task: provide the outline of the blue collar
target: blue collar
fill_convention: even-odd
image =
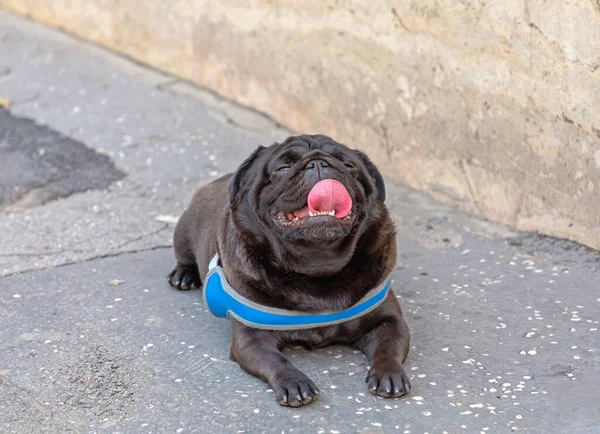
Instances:
[[[233,289],[227,281],[219,263],[219,257],[216,253],[209,265],[209,270],[204,282],[204,301],[211,313],[216,316],[222,318],[232,317],[250,327],[258,329],[271,330],[290,330],[307,329],[338,324],[359,318],[377,308],[385,299],[391,285],[391,276],[387,277],[381,284],[371,290],[360,300],[356,304],[345,310],[336,312],[310,313],[298,311],[274,308],[259,304],[246,298]]]

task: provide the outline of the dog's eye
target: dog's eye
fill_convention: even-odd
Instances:
[[[352,169],[356,169],[356,167],[353,163],[347,162],[345,162],[344,165],[348,168]]]
[[[281,166],[274,170],[277,172],[285,172],[290,169],[290,166],[284,165],[285,166]]]

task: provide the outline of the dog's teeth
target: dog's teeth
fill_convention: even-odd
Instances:
[[[314,216],[334,216],[335,214],[335,210],[329,211],[321,211],[313,212],[309,210],[309,214],[311,217]]]
[[[291,220],[293,221],[297,221],[300,219],[297,217],[295,217]]]

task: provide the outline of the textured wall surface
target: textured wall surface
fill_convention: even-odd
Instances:
[[[443,200],[514,227],[574,239],[600,249],[600,0],[509,0],[490,2],[479,0],[409,0],[387,1],[353,0],[322,1],[216,0],[55,0],[46,3],[33,0],[0,0],[0,5],[65,30],[207,87],[233,100],[264,112],[279,122],[299,132],[324,132],[350,145],[367,150],[388,177],[426,191]]]

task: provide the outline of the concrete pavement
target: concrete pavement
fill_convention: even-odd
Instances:
[[[289,133],[261,115],[233,105],[213,95],[57,32],[0,11],[0,98],[11,100],[10,116],[29,119],[111,158],[114,169],[127,175],[104,189],[75,188],[63,198],[0,213],[0,431],[22,433],[55,432],[142,433],[155,432],[473,433],[534,432],[593,433],[600,427],[599,356],[600,285],[598,253],[568,242],[524,234],[455,211],[401,185],[388,184],[388,203],[398,226],[399,257],[393,283],[412,332],[412,346],[407,365],[413,387],[410,395],[397,401],[370,397],[363,380],[368,368],[365,357],[343,346],[312,352],[291,348],[287,354],[321,387],[321,400],[303,409],[280,409],[268,387],[228,361],[229,328],[227,322],[211,317],[202,306],[200,291],[178,292],[168,288],[164,279],[174,263],[171,245],[173,219],[181,213],[195,187],[235,168],[254,147],[285,137]],[[9,169],[0,153],[0,169]]]

